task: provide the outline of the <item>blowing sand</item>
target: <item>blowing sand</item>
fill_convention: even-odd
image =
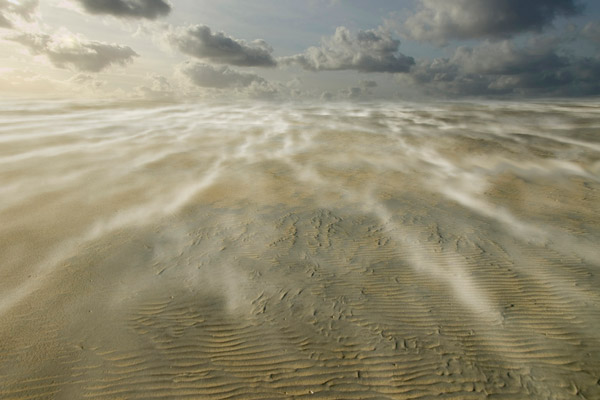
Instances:
[[[600,106],[596,103],[486,103],[333,105],[322,107],[298,105],[82,104],[26,101],[1,104],[0,118],[0,399],[137,399],[162,398],[231,399],[600,399]]]

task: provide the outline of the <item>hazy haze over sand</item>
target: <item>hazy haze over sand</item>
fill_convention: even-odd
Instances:
[[[316,398],[339,399],[488,398],[591,399],[600,398],[600,108],[595,101],[440,103],[423,104],[395,103],[307,105],[262,103],[210,104],[10,101],[0,106],[0,399],[149,398]]]

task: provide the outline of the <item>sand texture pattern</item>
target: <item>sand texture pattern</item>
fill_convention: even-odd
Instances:
[[[8,400],[47,399],[600,399],[600,106],[594,102],[546,103],[334,104],[320,108],[308,105],[100,104],[21,101],[1,104],[0,126],[0,398]]]

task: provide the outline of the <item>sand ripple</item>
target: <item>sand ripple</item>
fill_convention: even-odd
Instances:
[[[333,105],[318,107],[299,104],[100,104],[22,101],[1,104],[0,119],[0,399],[137,399],[160,398],[231,399],[517,399],[600,399],[600,107],[595,103],[486,103]]]

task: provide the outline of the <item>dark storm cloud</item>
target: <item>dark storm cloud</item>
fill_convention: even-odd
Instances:
[[[328,70],[354,70],[362,72],[407,72],[414,63],[414,59],[398,52],[400,41],[393,38],[389,32],[382,30],[361,30],[354,36],[346,27],[338,27],[332,37],[323,39],[320,47],[311,47],[303,53],[279,59],[283,65],[297,65],[307,70],[317,71]]]
[[[54,37],[47,34],[32,34],[24,33],[10,39],[29,48],[33,54],[44,54],[56,66],[60,68],[66,68],[71,67],[78,71],[93,72],[98,72],[114,64],[120,65],[124,65],[132,61],[134,57],[138,56],[130,47],[94,41],[88,41],[72,35]]]
[[[264,40],[258,40],[248,43],[246,41],[233,38],[228,36],[221,32],[215,32],[214,34],[208,26],[198,25],[193,25],[176,29],[168,33],[167,38],[171,44],[183,53],[194,57],[200,59],[214,63],[248,67],[274,67],[277,63],[271,54],[273,50]]]
[[[529,31],[539,31],[551,24],[554,19],[560,16],[572,16],[583,10],[578,0],[427,0],[420,0],[421,8],[418,12],[405,21],[404,27],[408,35],[414,39],[431,41],[441,45],[447,43],[447,39],[506,38],[519,33]]]
[[[169,14],[171,10],[170,2],[163,0],[76,0],[82,5],[85,10],[91,14],[103,14],[123,18],[143,18],[152,20]]]
[[[17,4],[4,0],[0,0],[0,28],[12,28],[13,26],[12,18],[17,17],[21,18],[27,21],[31,21],[33,15],[38,7],[39,1],[37,0],[24,0]]]
[[[452,57],[419,62],[412,70],[410,76],[414,83],[432,94],[461,95],[508,95],[512,94],[531,95],[553,95],[570,96],[600,94],[600,58],[584,58],[561,55],[555,41],[541,39],[533,41],[524,47],[518,47],[511,40],[494,43],[485,43],[476,48],[459,47]]]
[[[190,63],[188,62],[180,66],[179,70],[186,76],[197,86],[209,88],[216,88],[220,89],[229,88],[240,88],[247,87],[255,83],[261,84],[267,82],[258,75],[247,73],[241,73],[231,69],[226,66],[215,66],[199,63]]]

